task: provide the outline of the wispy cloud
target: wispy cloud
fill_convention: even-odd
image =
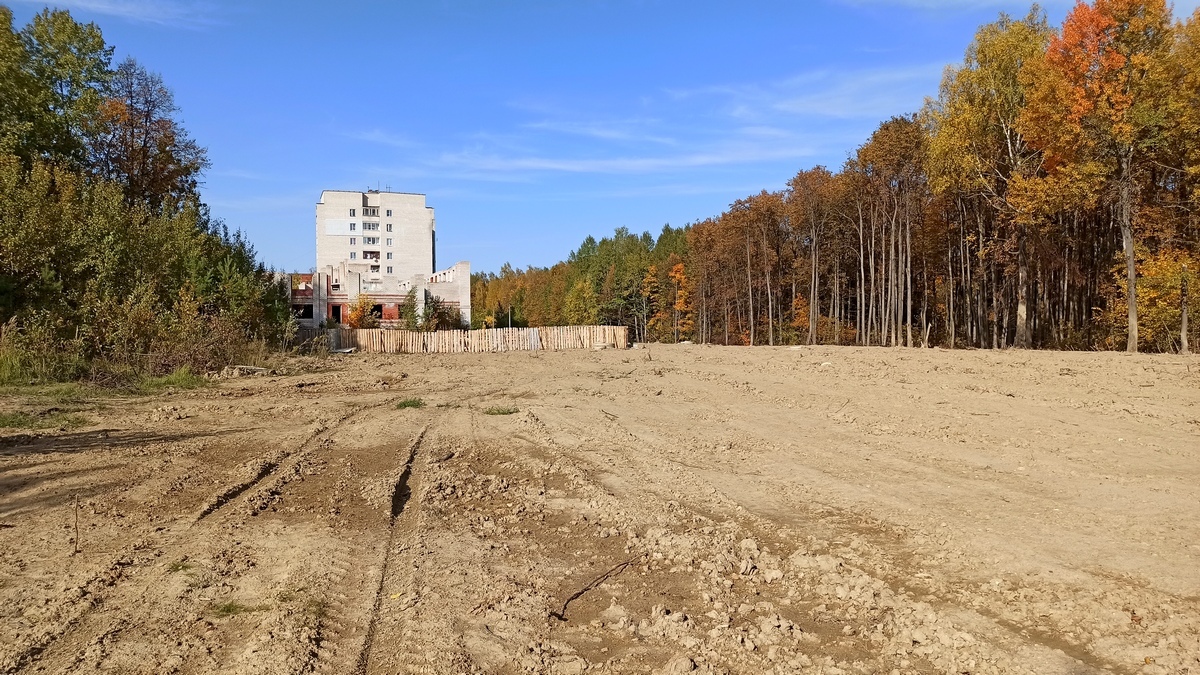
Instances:
[[[754,144],[712,149],[691,153],[657,156],[632,156],[601,158],[533,156],[506,156],[494,154],[448,153],[441,156],[437,163],[445,166],[469,168],[476,171],[495,172],[526,171],[578,173],[651,173],[675,170],[798,158],[815,155],[815,148],[808,146],[783,146],[772,144]]]
[[[457,138],[418,144],[401,135],[380,129],[343,135],[367,142],[408,149],[394,164],[385,160],[371,172],[399,179],[429,182],[464,181],[476,183],[541,183],[552,175],[641,175],[646,182],[629,188],[663,194],[695,189],[690,177],[701,172],[782,162],[800,163],[839,154],[869,133],[869,126],[892,115],[915,111],[929,93],[936,91],[943,63],[868,69],[814,69],[771,81],[713,85],[685,90],[659,91],[635,104],[641,114],[607,114],[594,102],[547,100],[510,102],[509,107],[519,113],[506,127],[461,133]]]
[[[721,85],[685,90],[669,90],[668,95],[680,100],[707,97],[723,100],[724,111],[728,116],[745,121],[772,119],[782,113],[795,116],[834,119],[883,119],[889,116],[914,111],[930,93],[935,92],[945,63],[934,63],[884,68],[849,70],[824,69],[805,72],[775,82],[732,85]]]
[[[386,145],[401,148],[411,148],[418,144],[408,137],[378,129],[373,129],[367,131],[343,133],[343,135],[348,138],[369,143]]]
[[[572,121],[550,120],[534,122],[523,125],[523,128],[538,131],[547,131],[561,134],[581,136],[600,140],[637,143],[645,142],[666,145],[677,145],[677,140],[671,137],[646,131],[647,127],[658,126],[658,121],[650,119],[628,119],[626,120],[594,121]]]
[[[75,12],[95,14],[119,18],[131,21],[166,26],[189,28],[196,28],[216,24],[216,11],[210,4],[202,2],[186,2],[178,0],[57,0],[49,2],[45,0],[13,0],[20,4],[57,7]]]

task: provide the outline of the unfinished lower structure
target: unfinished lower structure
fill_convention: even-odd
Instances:
[[[425,195],[373,190],[364,192],[325,190],[316,206],[316,238],[317,264],[313,273],[291,275],[291,305],[302,328],[343,324],[360,295],[368,295],[384,328],[398,325],[404,304],[414,301],[417,315],[422,315],[427,304],[436,298],[445,307],[457,310],[466,325],[470,325],[470,264],[464,261],[438,272],[436,268],[436,227],[433,209],[425,204]]]

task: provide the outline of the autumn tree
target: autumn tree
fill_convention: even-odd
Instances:
[[[1029,144],[1018,125],[1027,101],[1025,73],[1039,65],[1054,34],[1042,12],[1035,8],[1021,21],[1002,14],[997,22],[983,26],[977,33],[962,66],[949,69],[944,77],[940,98],[930,113],[936,131],[931,140],[929,166],[934,191],[963,201],[966,208],[986,207],[985,217],[994,217],[1003,254],[1015,253],[1017,273],[1016,345],[1023,347],[1032,346],[1028,312],[1032,237],[1043,211],[1030,202],[1028,184],[1040,176],[1043,155]]]
[[[686,274],[685,265],[681,262],[677,262],[671,268],[668,275],[674,290],[672,308],[673,330],[674,341],[678,342],[682,337],[690,337],[694,324],[691,297],[691,284]]]
[[[1051,40],[1044,67],[1033,72],[1033,92],[1022,123],[1026,136],[1047,154],[1051,171],[1076,170],[1076,175],[1102,181],[1111,193],[1111,203],[1122,237],[1125,261],[1128,314],[1127,351],[1138,351],[1136,240],[1135,219],[1138,206],[1138,180],[1149,168],[1164,140],[1168,90],[1164,71],[1172,44],[1171,16],[1165,0],[1096,0],[1094,6],[1078,2],[1065,19],[1061,35]]]
[[[117,68],[107,89],[107,95],[89,127],[91,136],[90,165],[103,178],[124,184],[129,203],[144,203],[156,209],[168,202],[178,202],[197,191],[199,174],[208,166],[206,151],[193,140],[175,119],[178,110],[172,93],[165,85],[159,75],[150,72],[131,58],[127,58]]]
[[[356,329],[379,328],[379,318],[374,312],[374,302],[368,295],[360,293],[356,298],[354,302],[350,305],[345,322],[349,328]]]
[[[500,275],[476,286],[485,307],[516,307],[541,321],[562,320],[564,307],[594,291],[601,321],[629,325],[636,339],[677,340],[688,333],[677,329],[680,313],[690,306],[695,340],[728,344],[784,344],[854,341],[862,345],[1010,347],[1111,348],[1118,339],[1128,348],[1173,349],[1166,326],[1183,322],[1183,266],[1196,266],[1200,240],[1200,13],[1173,29],[1163,1],[1100,0],[1077,4],[1058,33],[1036,6],[1021,19],[1005,15],[979,28],[961,64],[947,69],[938,98],[918,112],[884,120],[836,173],[819,167],[801,169],[782,190],[761,189],[731,203],[723,212],[681,228],[665,228],[657,239],[620,230],[612,238],[588,239],[561,264]],[[676,278],[686,278],[687,298],[681,304]],[[501,295],[520,302],[494,302]]]

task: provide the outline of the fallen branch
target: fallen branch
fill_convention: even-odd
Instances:
[[[565,600],[560,610],[556,612],[551,612],[550,616],[561,621],[566,621],[565,614],[569,604],[591,590],[597,587],[605,581],[619,573],[637,561],[637,557],[618,564],[594,579],[578,591]]]

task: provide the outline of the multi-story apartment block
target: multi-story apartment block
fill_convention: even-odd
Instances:
[[[325,190],[316,206],[317,269],[336,267],[343,262],[355,270],[366,274],[366,292],[389,290],[387,280],[406,280],[415,275],[428,275],[436,272],[436,232],[434,210],[427,206],[424,195],[378,191],[360,192]]]
[[[373,300],[385,325],[398,318],[400,308],[414,289],[419,313],[431,296],[458,308],[465,322],[470,322],[470,267],[468,262],[460,262],[445,270],[436,270],[436,223],[433,209],[426,205],[425,195],[371,190],[366,192],[325,190],[316,206],[316,273],[312,275],[293,275],[293,306],[303,325],[317,325],[329,319],[337,323],[344,322],[349,305],[355,302],[359,294],[366,294]]]

